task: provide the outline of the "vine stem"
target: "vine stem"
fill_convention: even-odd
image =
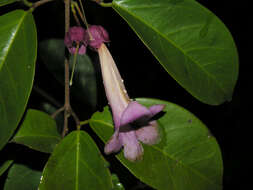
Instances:
[[[77,125],[77,129],[80,130],[80,123],[79,119],[75,113],[73,111],[70,104],[70,96],[69,77],[69,61],[67,57],[66,56],[64,62],[65,68],[65,83],[64,81],[65,87],[65,102],[63,108],[61,108],[55,112],[55,114],[51,115],[55,117],[58,113],[59,113],[64,110],[64,124],[62,132],[62,137],[63,137],[67,134],[68,130],[68,118],[72,115]],[[65,34],[69,31],[70,23],[70,0],[64,0],[65,6]]]
[[[48,2],[55,1],[53,0],[42,0],[38,1],[32,4],[32,8],[34,8],[35,10],[35,8]]]
[[[104,3],[103,0],[91,0],[93,1],[100,5],[100,6],[105,7],[112,7],[112,3]]]
[[[34,3],[30,2],[27,0],[23,0],[23,2],[24,4],[32,9],[34,9],[41,5],[42,5],[49,2],[50,2],[55,0],[41,0]]]
[[[103,7],[112,7],[112,3],[106,3],[102,2],[98,4],[101,5]]]
[[[64,125],[62,133],[62,137],[63,137],[67,134],[68,130],[68,118],[70,115],[71,106],[70,105],[70,100],[69,83],[69,60],[65,57],[64,63],[65,67],[65,100],[64,109]],[[64,0],[65,6],[65,35],[68,32],[70,24],[70,0]]]
[[[89,124],[90,120],[89,118],[88,120],[82,121],[80,121],[80,126],[82,126],[88,124]]]

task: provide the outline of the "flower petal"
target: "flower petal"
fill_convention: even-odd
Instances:
[[[70,53],[73,54],[76,52],[77,44],[81,45],[80,46],[78,52],[80,54],[85,54],[86,51],[87,41],[85,41],[84,37],[85,31],[82,27],[76,26],[73,27],[72,26],[66,34],[64,39],[64,43],[69,50]]]
[[[68,49],[71,54],[75,54],[76,50],[76,47],[68,47]]]
[[[96,25],[92,25],[87,29],[87,33],[84,36],[85,41],[88,41],[90,47],[96,49],[98,49],[104,41],[105,42],[109,42],[109,36],[107,32],[102,26]]]
[[[75,27],[71,27],[68,32],[67,35],[69,35],[69,36],[72,42],[73,41],[79,42],[84,40],[85,30],[84,28],[77,26],[73,26]]]
[[[127,106],[130,101],[130,100],[126,92],[126,90],[119,72],[117,67],[109,51],[105,45],[106,44],[101,44],[100,48],[98,50],[103,80],[104,85],[107,98],[109,103],[112,110],[115,127],[119,127],[120,125],[120,119],[122,114],[127,107]]]
[[[81,46],[78,51],[78,54],[82,55],[86,53],[86,46],[82,45]]]
[[[109,154],[113,152],[115,153],[119,151],[121,149],[122,145],[122,144],[119,138],[119,133],[120,132],[116,131],[115,132],[111,138],[107,143],[105,146],[104,150],[105,154]]]
[[[139,121],[137,122],[146,122],[153,116],[151,111],[144,106],[135,101],[133,101],[129,103],[127,107],[124,111],[121,117],[120,124],[120,126],[123,126],[133,122],[137,120]]]
[[[155,121],[151,121],[148,126],[144,126],[139,128],[139,129],[136,130],[136,135],[138,139],[139,140],[145,144],[151,145],[155,144],[159,142],[160,138],[157,122]]]
[[[161,104],[156,104],[158,105],[153,105],[150,107],[149,108],[150,112],[151,110],[152,116],[153,116],[162,111],[165,107],[165,105]]]
[[[134,130],[128,132],[124,132],[120,133],[120,137],[122,141],[122,143],[124,147],[124,154],[125,158],[131,161],[135,161],[143,159],[142,158],[143,152],[143,148],[141,144],[138,141]]]

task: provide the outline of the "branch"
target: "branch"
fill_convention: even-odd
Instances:
[[[42,5],[49,2],[54,1],[55,0],[41,0],[39,1],[38,1],[32,4],[32,8],[34,8],[34,9],[41,5]]]
[[[65,87],[65,101],[64,106],[59,109],[54,113],[52,115],[53,119],[54,118],[60,113],[63,111],[64,111],[64,124],[62,132],[62,139],[68,132],[68,119],[71,115],[74,119],[76,124],[77,130],[80,130],[80,121],[79,119],[73,110],[72,110],[70,102],[70,92],[69,69],[69,61],[67,57],[66,56],[64,61],[65,71],[65,79],[64,83]],[[70,23],[70,0],[64,0],[65,6],[65,34],[69,31]]]
[[[23,0],[23,3],[27,6],[31,8],[33,10],[39,6],[49,2],[53,1],[55,0],[41,0],[34,3],[32,3],[27,0]]]

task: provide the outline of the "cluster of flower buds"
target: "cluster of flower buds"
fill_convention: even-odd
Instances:
[[[154,116],[164,109],[164,105],[154,105],[148,108],[140,104],[136,101],[131,100],[128,95],[117,67],[111,55],[104,42],[109,42],[109,37],[104,27],[94,25],[89,27],[86,31],[79,27],[72,27],[67,34],[65,38],[65,44],[71,53],[75,52],[78,44],[79,48],[78,54],[85,53],[84,49],[87,45],[98,52],[99,56],[104,86],[107,98],[112,111],[115,129],[114,134],[105,146],[104,150],[106,154],[115,153],[119,152],[122,147],[124,148],[124,156],[131,161],[141,160],[144,151],[142,146],[139,141],[145,144],[152,145],[159,141],[159,134],[157,122],[153,120]]]
[[[77,53],[82,55],[86,53],[86,50],[87,46],[88,46],[95,50],[99,48],[101,44],[105,42],[109,42],[109,36],[106,30],[101,26],[95,25],[91,25],[86,31],[84,28],[77,26],[71,27],[65,36],[64,42],[70,53],[73,54]]]

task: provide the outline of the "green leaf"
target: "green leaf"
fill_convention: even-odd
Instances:
[[[0,176],[8,169],[13,162],[13,160],[8,160],[4,161],[2,164],[1,162],[0,169]]]
[[[77,59],[74,77],[73,81],[73,85],[71,87],[72,94],[79,100],[87,104],[94,110],[96,106],[97,102],[97,92],[96,77],[94,67],[89,57],[85,54],[86,55],[77,55]],[[42,60],[47,67],[53,74],[60,83],[64,84],[64,53],[65,47],[63,39],[50,39],[42,41],[39,45],[39,50],[40,56]],[[72,71],[73,54],[70,58],[70,71]]]
[[[12,140],[12,142],[22,144],[31,148],[32,149],[37,150],[43,152],[49,153],[53,152],[54,149],[56,145],[60,142],[61,138],[60,134],[58,133],[56,123],[53,118],[50,117],[50,116],[43,112],[36,110],[29,109],[21,126],[19,130]]]
[[[230,33],[223,23],[211,12],[202,6],[196,0],[158,0],[154,1],[140,0],[114,0],[112,4],[114,9],[122,17],[123,17],[164,68],[177,82],[196,98],[201,101],[208,104],[215,105],[231,100],[234,88],[238,75],[238,57],[236,47]]]
[[[1,0],[0,5],[0,7],[8,4],[12,4],[11,3],[19,1],[20,0]]]
[[[112,174],[111,176],[112,178],[113,186],[113,190],[125,190],[124,186],[120,183],[118,176],[116,174]]]
[[[27,166],[19,164],[15,164],[10,168],[6,182],[4,186],[4,190],[37,190],[40,181],[41,173],[41,172],[30,168]]]
[[[58,144],[45,167],[42,175],[42,179],[38,190],[73,190],[71,189],[80,190],[88,190],[92,189],[107,190],[112,188],[112,184],[108,169],[107,164],[98,149],[95,143],[87,133],[83,131],[74,131],[66,137]]]
[[[31,13],[20,10],[15,10],[0,17],[0,82],[0,151],[12,135],[18,124],[23,114],[32,88],[35,69],[35,63],[37,51],[37,38],[36,29],[33,17]]]
[[[133,163],[125,159],[122,152],[116,156],[122,164],[129,169],[132,174],[147,184],[159,190],[197,190],[221,190],[223,169],[221,153],[218,145],[215,139],[210,133],[204,124],[192,114],[183,108],[171,103],[164,101],[152,99],[136,99],[142,104],[148,107],[155,104],[165,104],[166,106],[164,110],[165,114],[158,120],[159,129],[160,129],[161,140],[158,145],[148,146],[143,143],[144,151],[144,156],[142,161]],[[103,112],[96,112],[92,117],[90,121],[91,127],[104,142],[107,142],[113,134],[113,123],[109,109],[106,107]]]

